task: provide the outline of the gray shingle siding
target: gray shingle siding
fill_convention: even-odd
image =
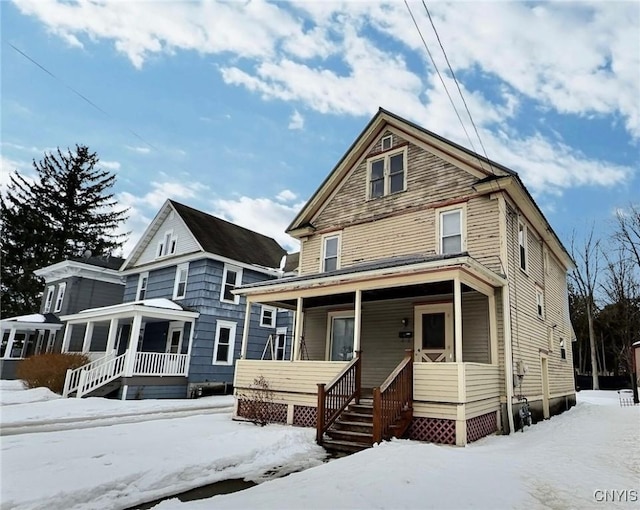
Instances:
[[[58,296],[60,283],[66,283],[66,287],[61,310],[55,313],[59,315],[73,314],[85,309],[112,305],[122,302],[124,289],[123,285],[79,277],[78,276],[52,281],[45,286],[40,308],[40,313],[44,313],[47,291],[50,286],[54,286],[54,292],[50,312],[54,312],[55,307]]]

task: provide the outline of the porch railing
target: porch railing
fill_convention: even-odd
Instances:
[[[316,439],[318,444],[322,445],[324,434],[341,413],[349,404],[353,399],[357,403],[359,402],[361,389],[361,352],[356,350],[354,359],[338,374],[332,382],[327,385],[323,383],[318,384],[317,427],[317,435]]]
[[[187,364],[188,354],[149,352],[137,352],[133,370],[133,375],[177,376],[182,376],[187,375]]]
[[[125,368],[127,352],[118,356],[109,358],[103,363],[89,370],[85,370],[80,373],[80,378],[76,393],[76,397],[80,398],[84,395],[122,376]]]
[[[408,348],[405,352],[405,357],[389,376],[381,386],[373,389],[373,441],[377,443],[393,436],[400,436],[404,433],[411,422],[413,414],[413,350]]]
[[[114,358],[114,353],[109,353],[95,360],[76,369],[68,369],[66,373],[65,382],[62,397],[68,397],[71,392],[77,391],[80,381],[80,376],[83,371],[90,371],[108,362],[109,360]]]

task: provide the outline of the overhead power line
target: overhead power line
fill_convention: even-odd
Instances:
[[[115,118],[102,108],[86,96],[47,69],[33,58],[17,47],[9,42],[5,41],[11,48],[23,57],[39,68],[54,79],[58,81],[92,107],[104,115],[113,120],[115,120]],[[128,132],[142,142],[155,150],[159,150],[155,146],[146,140],[136,132],[128,128],[125,128]]]
[[[424,0],[421,1],[426,12],[446,62],[463,103],[469,118],[479,142],[492,174],[494,174],[494,171],[479,133],[460,86],[443,45],[431,15]]]

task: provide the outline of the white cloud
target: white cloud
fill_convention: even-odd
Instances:
[[[108,170],[117,171],[121,168],[121,164],[117,161],[111,161],[101,160],[99,164],[103,168]]]
[[[30,167],[30,163],[24,161],[11,159],[4,156],[5,155],[0,155],[0,191],[4,192],[10,181],[11,176],[17,169],[23,177],[30,178],[25,171]]]
[[[242,196],[236,199],[220,199],[213,202],[214,207],[213,214],[237,224],[273,238],[288,251],[299,251],[299,242],[286,234],[285,230],[304,204],[300,203],[290,205],[286,205],[268,198],[254,198]]]
[[[304,127],[304,118],[296,109],[291,116],[288,126],[288,129],[293,130],[302,130]]]
[[[148,154],[152,151],[149,147],[135,146],[129,146],[127,145],[125,146],[128,150],[142,154]]]
[[[297,195],[289,189],[285,189],[280,192],[276,197],[277,200],[283,202],[289,202],[297,199]]]

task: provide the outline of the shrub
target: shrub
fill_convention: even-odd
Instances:
[[[87,356],[80,353],[46,353],[48,354],[35,355],[20,361],[17,367],[17,377],[23,380],[27,388],[46,387],[55,393],[62,394],[66,375],[67,369],[75,369],[91,361]]]
[[[240,410],[240,415],[257,425],[263,426],[272,421],[272,414],[273,392],[270,388],[268,381],[261,375],[255,378],[249,392],[238,394]]]

